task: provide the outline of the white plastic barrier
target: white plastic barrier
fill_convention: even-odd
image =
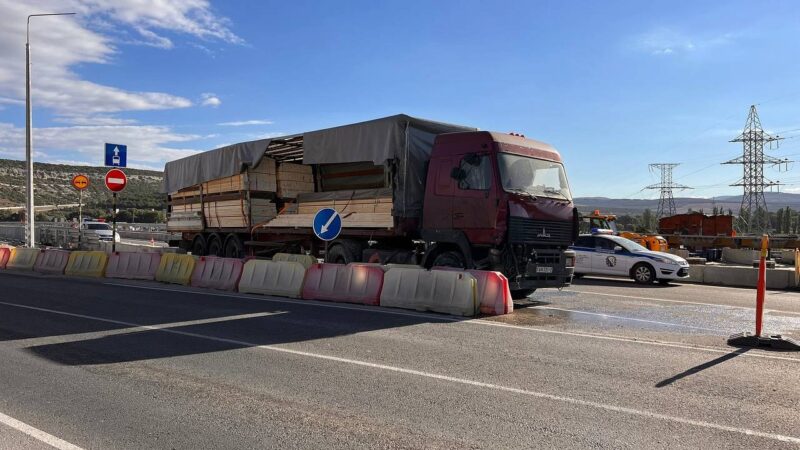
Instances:
[[[503,315],[513,312],[513,300],[511,296],[508,279],[502,273],[494,271],[474,270],[467,270],[467,272],[476,278],[478,299],[481,314],[494,315]],[[461,271],[461,269],[446,267],[435,267],[431,270]]]
[[[297,262],[303,265],[303,267],[307,269],[314,264],[318,263],[317,259],[311,255],[301,254],[297,254],[277,253],[272,257],[272,261],[279,262]]]
[[[161,260],[161,255],[157,253],[121,252],[117,252],[110,255],[105,275],[108,278],[147,280],[154,280]]]
[[[475,277],[466,272],[450,271],[427,271],[423,269],[407,268],[393,268],[385,273],[383,286],[380,299],[380,305],[384,306],[437,312],[463,316],[475,316],[480,308],[477,299],[477,283]]]
[[[63,274],[70,257],[70,252],[66,250],[54,249],[41,250],[34,266],[34,271],[45,274]]]
[[[238,288],[239,292],[290,297],[297,298],[301,297],[304,279],[306,270],[300,262],[282,262],[263,260],[248,260],[244,265]]]
[[[225,258],[210,256],[203,256],[197,261],[191,278],[191,286],[232,291],[236,290],[238,282],[243,270],[243,264],[240,259],[232,258]]]

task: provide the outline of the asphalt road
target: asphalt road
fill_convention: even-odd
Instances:
[[[389,309],[221,293],[151,283],[69,279],[2,272],[0,284],[0,448],[138,448],[577,448],[799,448],[800,440],[800,353],[732,349],[724,344],[727,334],[752,328],[754,290],[687,285],[641,288],[626,281],[584,280],[564,291],[540,291],[510,316],[468,320]],[[800,335],[800,292],[768,292],[766,331]]]

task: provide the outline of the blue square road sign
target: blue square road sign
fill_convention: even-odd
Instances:
[[[117,144],[105,143],[105,166],[114,167],[126,167],[127,161],[127,146]]]

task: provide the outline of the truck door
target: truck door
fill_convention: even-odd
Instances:
[[[493,178],[494,169],[491,155],[471,153],[455,159],[454,167],[458,176],[457,182],[454,190],[452,206],[453,228],[465,231],[471,243],[487,243],[492,241],[495,229],[497,214],[497,188]]]
[[[423,209],[423,227],[430,229],[452,229],[453,223],[452,214],[453,192],[456,181],[452,177],[452,169],[457,160],[455,157],[444,157],[433,159],[430,161],[426,185],[426,196]]]

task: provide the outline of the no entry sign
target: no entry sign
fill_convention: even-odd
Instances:
[[[118,169],[113,169],[108,171],[105,177],[105,183],[107,188],[111,191],[116,193],[122,191],[126,187],[127,183],[127,178],[124,172]]]

